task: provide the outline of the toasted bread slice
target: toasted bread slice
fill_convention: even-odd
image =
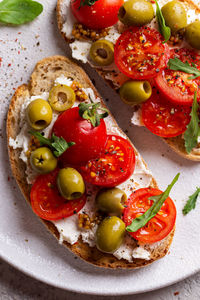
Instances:
[[[177,137],[173,138],[163,138],[164,141],[177,153],[181,156],[187,159],[195,161],[200,161],[200,144],[189,154],[186,152],[183,139],[181,135]],[[62,30],[63,26],[66,21],[67,11],[63,9],[65,2],[65,0],[57,0],[57,21],[59,30],[61,34],[67,43],[70,43],[71,40],[67,38],[65,34]],[[96,68],[94,67],[97,72],[114,91],[118,92],[118,90],[114,82],[115,78],[112,74],[112,71],[106,69]],[[200,13],[200,9],[196,4],[189,0],[184,0],[186,1],[181,1],[187,3],[188,7],[196,11],[196,13]],[[109,78],[110,74],[113,77],[111,81]],[[117,81],[117,76],[116,79]]]
[[[18,87],[11,101],[7,117],[7,128],[8,148],[11,166],[13,174],[26,200],[30,203],[30,198],[29,198],[31,186],[27,184],[25,173],[26,164],[19,158],[20,153],[20,149],[15,150],[9,146],[9,138],[15,139],[20,130],[20,113],[21,107],[26,97],[40,94],[44,92],[49,92],[56,78],[62,74],[67,77],[71,77],[82,84],[85,89],[89,87],[93,89],[96,96],[99,97],[99,95],[86,74],[80,67],[70,60],[61,56],[54,56],[52,57],[46,58],[38,62],[31,76],[29,84]],[[119,260],[111,254],[106,254],[101,252],[95,247],[91,248],[86,244],[80,238],[76,244],[72,245],[64,241],[64,245],[74,253],[84,260],[97,266],[109,268],[127,268],[127,269],[143,267],[163,257],[168,251],[174,235],[174,230],[161,242],[156,244],[153,248],[147,245],[147,249],[151,254],[151,260],[137,259],[130,263],[123,259]],[[56,228],[52,222],[43,220],[41,220],[55,237],[59,240],[59,234]],[[151,185],[153,187],[157,187],[155,179],[153,179]],[[138,154],[137,150],[134,148],[136,155]]]

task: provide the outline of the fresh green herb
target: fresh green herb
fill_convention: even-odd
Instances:
[[[190,153],[194,147],[196,147],[198,143],[198,137],[200,133],[199,122],[200,122],[198,114],[198,110],[199,106],[197,102],[197,92],[195,91],[194,95],[194,99],[192,107],[191,115],[191,119],[189,125],[188,123],[187,129],[184,134],[185,146],[187,153]]]
[[[29,131],[30,135],[31,134],[39,140],[41,146],[42,145],[47,145],[53,150],[53,154],[57,157],[61,156],[67,149],[76,144],[73,142],[66,142],[64,138],[62,137],[60,138],[53,134],[51,138],[52,139],[45,138],[41,133],[32,131]]]
[[[162,12],[158,4],[157,0],[155,0],[156,4],[156,16],[159,28],[159,30],[161,34],[164,38],[165,39],[163,43],[165,43],[170,39],[171,33],[171,29],[167,26],[166,26],[164,17],[163,16]]]
[[[168,64],[169,69],[177,71],[182,71],[189,74],[193,74],[195,76],[188,77],[188,79],[195,79],[200,76],[200,70],[197,69],[194,63],[193,62],[191,67],[187,60],[185,63],[180,60],[179,59],[175,57],[174,59],[169,59]]]
[[[186,204],[183,209],[183,211],[182,211],[184,215],[188,214],[192,209],[195,209],[197,200],[198,197],[200,192],[200,188],[197,187],[195,192],[190,196],[189,197],[189,198]]]
[[[165,200],[167,199],[172,188],[177,181],[180,175],[180,173],[178,173],[175,177],[170,185],[168,185],[167,189],[162,193],[160,195],[149,197],[149,199],[154,201],[153,205],[142,215],[134,219],[130,225],[126,227],[126,230],[130,232],[135,232],[139,229],[146,225],[148,222],[150,220],[159,212]]]
[[[81,0],[79,8],[83,7],[87,5],[87,6],[91,6],[95,4],[98,0]]]
[[[0,4],[0,22],[6,24],[20,25],[33,20],[39,15],[40,15],[43,10],[43,6],[39,3],[35,1],[29,0],[3,0]]]
[[[88,104],[84,103],[80,103],[78,107],[79,107],[79,115],[84,119],[89,120],[94,127],[95,127],[99,126],[100,122],[100,120],[107,117],[108,115],[108,111],[106,108],[99,106],[101,105],[100,101],[99,103],[90,103]],[[98,110],[104,111],[104,113],[100,114],[99,115]]]

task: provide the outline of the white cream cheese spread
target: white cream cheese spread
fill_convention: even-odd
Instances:
[[[40,98],[48,101],[49,93],[43,93],[43,94],[30,97],[26,99],[21,108],[20,119],[20,127],[21,129],[15,140],[10,138],[9,145],[15,149],[19,148],[21,151],[20,157],[27,165],[26,173],[27,177],[27,183],[32,184],[38,174],[32,170],[28,162],[26,154],[28,148],[30,137],[28,133],[29,127],[26,121],[25,111],[29,103],[34,100]],[[76,243],[81,236],[83,242],[88,243],[91,247],[95,245],[95,234],[97,227],[96,225],[89,230],[81,229],[78,226],[78,214],[73,215],[73,216],[56,221],[53,222],[57,229],[60,235],[60,242],[66,241],[71,244]],[[139,154],[136,157],[136,163],[134,172],[130,178],[119,186],[128,196],[136,189],[150,186],[152,182],[152,173],[148,170]],[[143,247],[136,248],[136,242],[127,235],[124,242],[118,250],[113,254],[119,259],[123,258],[131,262],[133,258],[150,259],[150,252],[146,251]],[[87,193],[87,201],[85,205],[79,213],[85,213],[92,217],[95,213],[95,198],[99,188],[90,185],[86,185]],[[122,137],[126,138],[125,134],[119,130],[116,124],[109,115],[105,120],[108,133],[122,136]],[[56,79],[54,84],[64,84],[70,86],[72,82],[72,78],[66,78],[63,74],[60,77]],[[58,115],[54,111],[52,123],[47,128],[42,131],[47,138]],[[95,97],[93,90],[91,88],[83,89],[92,101],[96,102],[100,100]],[[77,106],[78,102],[74,104]]]

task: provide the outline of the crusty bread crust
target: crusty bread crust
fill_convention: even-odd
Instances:
[[[180,136],[173,138],[163,138],[164,141],[177,153],[181,156],[187,159],[195,161],[200,161],[200,152],[200,148],[198,145],[197,147],[199,151],[193,151],[189,154],[186,152],[183,138]],[[63,14],[62,13],[62,6],[63,0],[57,0],[57,22],[60,33],[67,43],[70,43],[70,39],[66,38],[65,34],[62,31],[63,25],[66,21]],[[107,75],[112,72],[94,67],[97,72],[105,81],[111,88],[117,92],[116,88],[111,80],[108,79]],[[197,13],[200,13],[200,8],[194,3],[190,0],[180,0],[183,2],[187,3],[187,4],[191,9],[195,9]]]
[[[27,184],[25,173],[25,163],[19,159],[20,149],[15,150],[9,146],[9,137],[15,139],[20,130],[20,114],[21,106],[27,97],[34,95],[37,95],[43,92],[49,92],[56,78],[62,74],[67,77],[71,77],[82,84],[84,88],[91,87],[94,91],[96,96],[100,97],[90,80],[83,70],[80,67],[70,60],[61,56],[52,56],[44,59],[38,62],[31,76],[31,79],[28,85],[23,85],[18,88],[11,100],[7,117],[7,129],[8,149],[11,167],[14,176],[19,186],[21,191],[28,202],[30,203],[30,192],[31,186]],[[76,244],[71,245],[65,241],[64,245],[74,253],[84,260],[96,266],[110,268],[120,268],[133,269],[145,266],[166,255],[172,241],[174,234],[174,229],[166,238],[153,249],[147,248],[151,253],[152,259],[148,261],[141,259],[134,259],[133,263],[130,263],[123,259],[119,260],[111,254],[106,254],[101,252],[95,247],[92,248],[88,245],[82,242],[81,237]],[[59,239],[59,234],[53,223],[40,219],[57,239]],[[152,187],[158,187],[154,178],[152,182]],[[133,145],[136,155],[138,152]]]

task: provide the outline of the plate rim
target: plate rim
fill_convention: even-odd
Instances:
[[[101,291],[96,292],[93,290],[86,290],[76,289],[68,287],[67,287],[62,284],[53,283],[52,281],[37,274],[31,273],[29,269],[28,271],[27,268],[16,263],[11,259],[9,259],[8,255],[7,257],[1,253],[0,254],[0,258],[13,267],[27,276],[43,283],[66,291],[73,292],[81,294],[89,295],[108,296],[136,295],[137,294],[147,293],[153,291],[154,291],[168,287],[184,280],[196,274],[200,271],[200,267],[196,269],[188,274],[176,280],[169,281],[160,285],[156,287],[148,288],[143,290],[127,291],[124,290],[122,293],[122,291],[113,293],[112,291],[105,292],[101,292]],[[76,258],[80,259],[78,256]],[[88,264],[90,263],[86,262],[84,262]]]

